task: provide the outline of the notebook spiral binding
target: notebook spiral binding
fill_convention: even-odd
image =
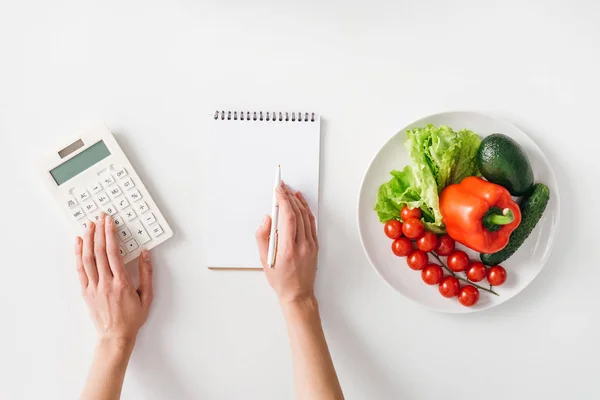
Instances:
[[[275,112],[251,111],[220,111],[216,110],[214,116],[214,120],[230,120],[253,121],[281,121],[304,122],[315,122],[315,113]]]

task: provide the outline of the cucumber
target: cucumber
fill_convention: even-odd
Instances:
[[[499,133],[495,133],[484,138],[482,141],[477,153],[477,165],[482,175],[489,181],[505,187],[514,196],[521,196],[530,194],[534,183],[534,178],[532,169],[528,158],[525,152],[518,143],[508,136]]]
[[[520,207],[522,217],[520,225],[513,231],[510,237],[509,242],[505,248],[493,254],[480,254],[480,258],[483,263],[489,266],[497,265],[503,262],[513,255],[524,242],[531,233],[541,218],[550,198],[550,192],[548,186],[538,183],[533,186],[532,194],[529,197],[525,198]]]

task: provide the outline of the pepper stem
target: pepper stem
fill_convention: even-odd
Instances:
[[[485,215],[483,219],[483,224],[489,231],[493,232],[498,230],[504,225],[511,224],[514,220],[514,214],[511,210],[507,208],[501,209],[497,207],[491,207]]]

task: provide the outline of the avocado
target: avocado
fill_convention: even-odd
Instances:
[[[528,195],[532,190],[534,182],[533,172],[530,163],[526,154],[519,144],[511,138],[505,135],[499,133],[495,133],[484,138],[477,152],[477,164],[482,176],[491,182],[505,187],[514,196],[521,196]]]

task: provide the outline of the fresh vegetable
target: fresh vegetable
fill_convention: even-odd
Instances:
[[[477,177],[467,177],[459,184],[449,185],[442,193],[440,199],[440,207],[448,234],[457,241],[472,249],[481,253],[494,253],[504,248],[508,243],[511,234],[521,222],[521,212],[518,205],[513,201],[508,190],[498,185],[486,181]]]
[[[407,238],[411,239],[415,239],[419,237],[424,233],[425,229],[422,223],[419,219],[414,218],[410,218],[405,220],[402,228],[403,233]]]
[[[396,256],[403,257],[408,255],[413,249],[412,242],[408,239],[404,237],[400,237],[392,242],[392,251]]]
[[[487,274],[487,270],[484,264],[480,262],[472,262],[468,267],[466,271],[466,275],[469,280],[473,282],[479,282],[486,278]]]
[[[546,185],[539,183],[534,185],[531,195],[523,201],[520,208],[522,216],[522,219],[520,224],[511,235],[508,245],[501,250],[491,254],[481,254],[480,258],[483,263],[487,265],[496,265],[503,262],[513,255],[524,242],[531,233],[541,218],[550,198],[550,190]]]
[[[422,279],[426,284],[431,285],[435,285],[439,283],[443,276],[443,270],[439,265],[435,264],[429,264],[422,270],[421,275]]]
[[[525,152],[518,143],[511,138],[502,134],[496,133],[484,138],[477,153],[477,165],[482,175],[489,181],[500,185],[506,188],[514,196],[522,196],[530,193],[534,183],[534,178],[532,168]]]
[[[400,221],[396,220],[390,220],[384,224],[384,231],[387,237],[391,239],[396,239],[402,236],[402,224]]]
[[[439,210],[439,201],[436,188],[427,187],[423,188],[417,186],[410,166],[406,166],[402,171],[391,171],[392,179],[386,183],[382,184],[378,190],[375,208],[381,222],[386,223],[388,220],[400,218],[402,210],[404,206],[414,209],[420,208],[422,213],[422,220],[429,229],[435,232],[443,232],[441,217]]]
[[[426,253],[420,250],[411,251],[406,260],[409,267],[414,270],[421,270],[426,266],[428,261],[428,257]]]
[[[505,269],[501,266],[494,266],[489,269],[489,270],[487,274],[487,279],[490,284],[494,286],[499,286],[505,283],[507,277],[507,273]]]
[[[421,218],[422,214],[421,210],[418,208],[410,208],[407,206],[403,206],[400,215],[401,219],[404,221],[410,218],[414,218],[419,219]]]
[[[475,305],[479,299],[479,290],[475,287],[471,285],[468,285],[461,288],[458,293],[458,299],[460,303],[464,306],[469,307]]]
[[[460,285],[458,279],[453,276],[447,276],[442,278],[439,284],[438,289],[441,295],[448,298],[454,297],[458,294]]]
[[[438,243],[435,249],[435,253],[441,256],[447,256],[453,252],[455,248],[455,241],[451,237],[445,234],[438,237]]]
[[[407,140],[405,144],[409,152],[413,168],[417,179],[417,184],[421,183],[419,179],[430,180],[431,176],[435,181],[438,192],[451,183],[457,183],[468,176],[479,175],[476,164],[476,156],[481,140],[478,135],[468,130],[463,130],[457,133],[447,126],[435,126],[430,124],[423,128],[417,128],[407,131]]]
[[[460,250],[456,250],[448,256],[447,260],[447,264],[450,269],[454,272],[460,272],[465,271],[469,264],[469,260],[468,256],[465,252]]]
[[[417,248],[427,253],[432,251],[436,248],[438,241],[437,235],[432,232],[427,231],[420,237],[416,240],[416,244]]]
[[[405,145],[409,151],[412,166],[407,166],[401,171],[391,171],[392,179],[380,186],[377,195],[376,203],[374,208],[378,215],[381,222],[386,222],[391,219],[406,219],[400,215],[405,206],[409,209],[420,210],[422,214],[420,218],[428,230],[437,233],[445,233],[439,206],[439,194],[446,185],[459,182],[464,178],[471,175],[479,175],[476,165],[475,156],[481,140],[478,135],[468,130],[464,130],[457,133],[447,126],[438,126],[428,125],[423,128],[417,128],[407,131],[407,139]]]

